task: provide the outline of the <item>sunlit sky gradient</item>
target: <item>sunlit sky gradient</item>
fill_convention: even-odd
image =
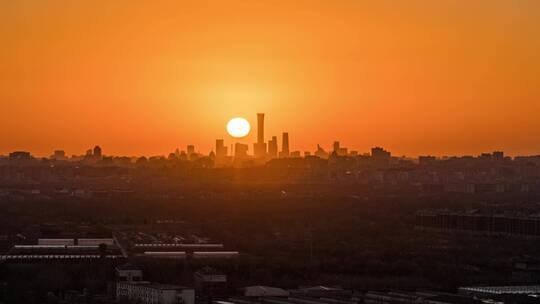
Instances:
[[[225,129],[228,118],[243,115],[254,124],[257,112],[266,112],[266,138],[289,130],[292,150],[313,150],[318,142],[328,148],[334,140],[363,152],[378,144],[398,155],[434,154],[439,155],[472,154],[499,149],[511,154],[540,154],[540,0],[514,0],[362,1],[358,0],[210,1],[79,0],[0,1],[0,155],[17,149],[29,150],[38,155],[50,155],[53,149],[65,149],[68,154],[81,154],[95,144],[101,144],[105,154],[140,155],[166,154],[191,142],[204,153],[213,149],[214,140],[220,137],[231,143]]]

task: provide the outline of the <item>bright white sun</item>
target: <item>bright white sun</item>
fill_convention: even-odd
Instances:
[[[240,117],[235,117],[237,118],[232,118],[227,124],[226,129],[227,127],[227,132],[233,137],[237,138],[241,138],[244,137],[249,134],[250,130],[250,126],[249,122],[245,119]]]

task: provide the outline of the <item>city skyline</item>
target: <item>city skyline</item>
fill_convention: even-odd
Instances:
[[[97,145],[90,149],[86,149],[84,154],[68,153],[62,149],[56,149],[47,155],[34,155],[31,151],[21,150],[10,151],[7,155],[0,154],[0,156],[14,158],[25,158],[29,157],[48,158],[59,160],[66,160],[87,157],[100,159],[104,156],[113,157],[165,157],[170,159],[173,155],[178,159],[185,158],[190,161],[193,154],[199,157],[212,156],[218,166],[228,164],[223,160],[240,160],[248,158],[258,160],[267,161],[278,158],[293,158],[314,156],[325,159],[329,158],[331,155],[352,157],[361,156],[371,156],[398,157],[414,159],[420,159],[424,157],[443,159],[449,157],[484,157],[491,154],[499,160],[507,156],[513,157],[526,156],[536,156],[540,154],[522,155],[508,155],[502,150],[483,151],[475,155],[471,154],[451,155],[435,155],[427,153],[416,155],[396,155],[378,145],[374,145],[367,151],[360,151],[352,147],[342,146],[340,140],[335,140],[328,146],[317,144],[315,149],[298,150],[290,148],[289,133],[285,131],[280,133],[281,140],[278,144],[278,136],[272,135],[266,139],[265,134],[265,113],[256,113],[256,129],[251,128],[244,137],[236,137],[229,134],[227,138],[216,138],[214,147],[207,151],[201,151],[192,144],[184,144],[185,149],[178,146],[172,151],[161,154],[150,155],[138,154],[127,155],[103,154],[101,146]],[[255,141],[249,142],[255,136]],[[246,119],[237,117],[233,119]]]
[[[60,147],[71,153],[83,150],[90,143],[99,143],[114,154],[160,154],[182,143],[191,143],[209,152],[215,137],[224,134],[223,125],[232,117],[264,112],[272,116],[266,134],[277,134],[281,128],[289,129],[295,149],[303,150],[338,140],[363,152],[374,145],[384,146],[400,155],[432,154],[437,155],[478,154],[482,152],[502,149],[511,155],[540,154],[536,131],[540,128],[539,53],[540,3],[536,1],[359,1],[297,1],[265,3],[230,1],[204,3],[197,1],[105,2],[81,1],[65,4],[48,1],[5,1],[0,4],[0,66],[0,101],[4,107],[0,114],[0,154],[15,150],[30,150],[43,156]]]
[[[372,145],[367,151],[361,151],[354,148],[341,146],[341,141],[335,140],[327,146],[323,144],[317,143],[316,148],[296,149],[290,147],[289,136],[289,132],[283,131],[279,134],[281,139],[279,144],[275,134],[265,138],[265,113],[256,113],[256,123],[250,123],[250,117],[233,117],[230,121],[238,119],[245,120],[250,124],[256,125],[256,129],[250,126],[245,136],[233,136],[228,129],[228,125],[224,126],[226,136],[215,139],[215,145],[206,151],[198,150],[194,144],[184,144],[185,150],[181,150],[180,146],[176,146],[174,152],[164,152],[152,155],[138,154],[121,155],[117,154],[109,154],[109,156],[126,156],[133,157],[144,156],[150,157],[157,156],[166,157],[175,154],[177,158],[181,153],[187,155],[189,160],[190,155],[195,154],[203,156],[209,156],[213,155],[217,159],[228,157],[235,159],[240,159],[248,157],[256,159],[269,160],[277,158],[316,156],[323,158],[328,158],[334,151],[339,156],[351,156],[349,157],[372,155],[379,150],[389,154],[379,145]],[[6,156],[15,153],[20,153],[24,154],[28,153],[34,157],[49,157],[54,158],[57,154],[61,154],[61,159],[67,159],[80,156],[90,156],[95,155],[96,149],[100,158],[102,154],[100,145],[96,145],[93,149],[87,149],[85,154],[68,153],[63,149],[54,149],[52,154],[44,155],[35,155],[30,151],[20,149],[9,151],[6,155],[0,154],[0,156]],[[397,154],[398,157],[404,157],[417,159],[425,156],[442,158],[449,157],[478,156],[480,157],[486,153],[505,153],[503,149],[483,150],[476,154],[452,154],[439,155],[428,153],[413,155]],[[540,154],[516,154],[514,155],[506,154],[504,155],[512,157],[525,156],[535,156]],[[236,150],[240,150],[239,154]]]

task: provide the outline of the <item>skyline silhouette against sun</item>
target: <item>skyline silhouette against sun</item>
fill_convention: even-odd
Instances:
[[[505,150],[509,155],[540,154],[538,135],[540,128],[540,1],[455,0],[367,1],[336,0],[244,1],[73,1],[28,0],[24,1],[0,1],[0,105],[0,156],[16,150],[27,150],[44,157],[56,149],[78,154],[90,145],[99,144],[115,155],[158,155],[190,143],[207,152],[212,151],[214,140],[227,134],[223,127],[232,117],[244,117],[253,125],[252,113],[263,112],[269,115],[268,134],[280,134],[284,129],[294,134],[293,149],[312,150],[319,144],[328,148],[337,140],[360,151],[367,151],[374,146],[383,146],[399,155],[477,155],[484,151]]]

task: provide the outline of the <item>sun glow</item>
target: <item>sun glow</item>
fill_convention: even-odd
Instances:
[[[237,117],[232,119],[228,122],[226,127],[228,132],[231,136],[236,138],[240,138],[244,137],[249,134],[250,130],[250,126],[249,122],[245,119],[240,117]]]

